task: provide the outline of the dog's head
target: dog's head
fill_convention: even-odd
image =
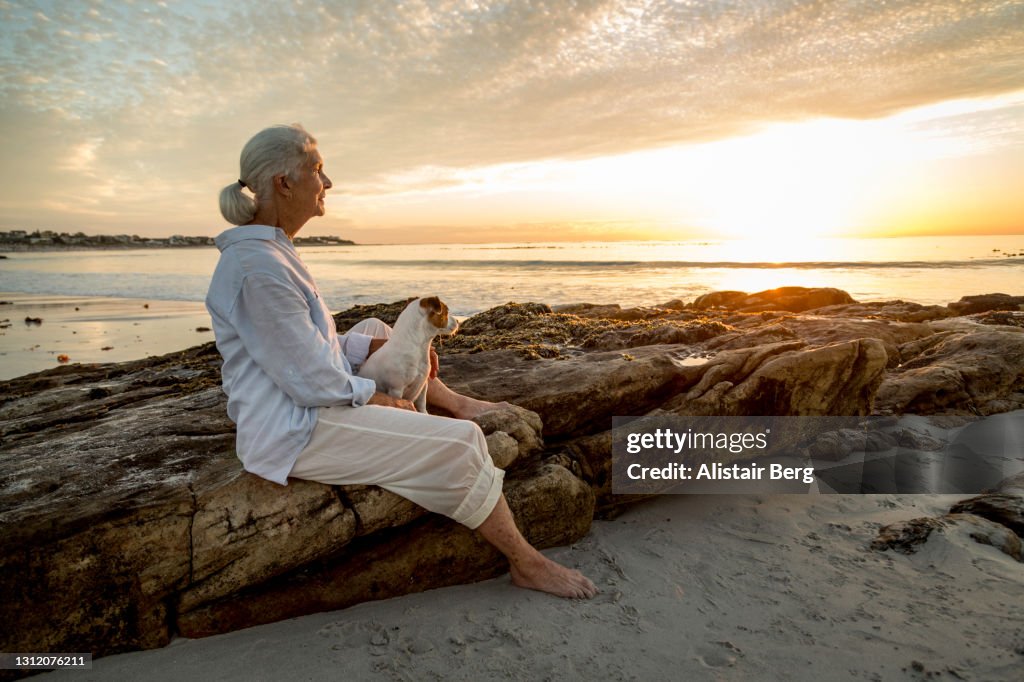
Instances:
[[[428,324],[436,329],[435,334],[444,335],[449,335],[455,333],[458,328],[458,322],[454,317],[449,315],[448,306],[436,296],[424,297],[419,299],[419,306]]]

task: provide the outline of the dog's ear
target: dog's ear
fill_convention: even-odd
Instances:
[[[425,309],[428,313],[432,313],[436,314],[441,312],[443,305],[438,296],[433,296],[431,297],[425,297],[420,299],[420,306]]]
[[[446,305],[436,296],[421,299],[420,305],[426,311],[427,317],[430,323],[439,329],[445,329],[448,324],[448,310]]]

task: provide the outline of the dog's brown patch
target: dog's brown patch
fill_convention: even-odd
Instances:
[[[428,320],[436,327],[440,329],[447,329],[448,321],[448,308],[446,304],[440,300],[437,296],[422,298],[419,305],[427,312]]]

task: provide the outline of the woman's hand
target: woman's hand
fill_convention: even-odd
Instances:
[[[399,398],[393,398],[386,394],[379,392],[375,392],[367,402],[366,404],[383,406],[416,411],[414,404],[411,401]]]

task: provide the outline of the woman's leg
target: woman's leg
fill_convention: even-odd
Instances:
[[[504,472],[493,465],[482,431],[474,422],[373,405],[359,407],[341,406],[319,408],[318,420],[309,443],[299,455],[290,473],[293,477],[335,485],[370,484],[389,490],[431,511],[445,515],[471,528],[479,526],[491,512],[501,494]]]
[[[510,563],[510,571],[513,583],[521,587],[537,590],[568,598],[591,598],[597,594],[597,588],[588,578],[578,571],[566,567],[545,557],[527,542],[516,525],[504,495],[502,495],[489,516],[477,529],[480,534],[506,556]]]
[[[566,597],[589,598],[597,592],[593,584],[579,573],[547,559],[529,544],[519,531],[501,491],[504,473],[492,464],[481,429],[472,422],[377,406],[322,408],[310,443],[300,454],[290,476],[334,485],[357,484],[375,484],[477,531],[509,559],[513,583],[519,586]]]
[[[429,404],[447,411],[457,418],[462,419],[471,419],[481,414],[492,410],[510,407],[509,403],[505,402],[496,403],[472,398],[455,392],[445,385],[439,378],[436,377],[428,381],[427,400]]]

